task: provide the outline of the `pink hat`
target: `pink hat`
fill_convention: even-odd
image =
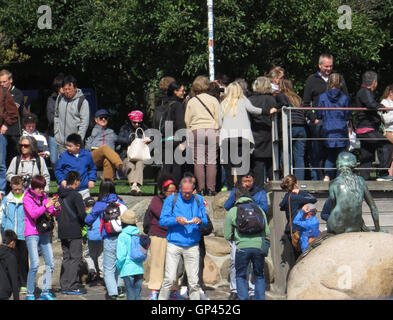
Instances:
[[[128,116],[130,120],[130,121],[141,122],[143,121],[143,112],[138,110],[135,110],[131,112],[128,115]]]

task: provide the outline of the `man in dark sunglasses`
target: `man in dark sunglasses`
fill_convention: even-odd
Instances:
[[[95,125],[90,136],[86,141],[86,149],[90,150],[92,155],[93,160],[96,166],[103,169],[103,179],[114,179],[115,169],[117,169],[127,176],[127,169],[123,163],[119,155],[115,150],[115,143],[117,142],[118,138],[117,134],[111,129],[107,127],[110,115],[106,109],[99,109],[95,114]]]

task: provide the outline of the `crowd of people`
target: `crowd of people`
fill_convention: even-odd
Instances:
[[[328,181],[336,178],[335,163],[340,153],[350,148],[349,135],[360,137],[360,175],[366,180],[370,179],[375,152],[378,156],[377,180],[393,180],[389,170],[392,164],[393,144],[392,111],[378,109],[393,107],[393,84],[387,87],[379,104],[373,95],[379,81],[376,72],[368,71],[363,74],[361,87],[356,95],[356,107],[366,107],[354,116],[351,111],[326,109],[350,107],[350,98],[343,76],[333,71],[333,56],[322,53],[318,62],[318,71],[307,79],[303,99],[296,93],[283,68],[276,67],[254,81],[250,92],[244,79],[230,80],[224,76],[214,82],[203,76],[196,77],[187,96],[184,84],[165,76],[160,82],[161,95],[156,99],[153,123],[149,128],[141,110],[131,110],[118,135],[107,125],[111,115],[107,108],[97,109],[91,122],[89,103],[73,76],[57,75],[53,82],[53,92],[47,100],[48,131],[44,134],[37,130],[38,117],[25,109],[23,92],[14,86],[12,74],[7,70],[0,70],[0,160],[1,230],[3,242],[0,251],[10,283],[6,288],[0,284],[0,299],[8,299],[12,293],[15,300],[22,291],[28,300],[36,300],[36,279],[40,253],[46,263],[40,300],[55,300],[50,290],[54,265],[51,241],[54,216],[57,222],[63,255],[60,279],[63,294],[85,294],[79,275],[82,260],[88,265],[88,281],[105,285],[107,299],[115,299],[125,294],[130,299],[140,299],[143,276],[143,259],[131,258],[131,251],[139,249],[150,250],[151,264],[148,287],[151,299],[179,299],[181,295],[194,299],[206,298],[203,281],[204,237],[212,232],[212,225],[205,209],[204,196],[214,196],[218,191],[231,190],[224,207],[228,212],[225,224],[225,236],[231,247],[230,283],[231,299],[265,299],[264,260],[269,249],[269,229],[266,216],[268,205],[264,185],[272,179],[272,116],[285,106],[290,107],[293,154],[280,156],[291,157],[295,174],[283,178],[282,189],[288,192],[280,205],[289,222],[285,232],[291,242],[295,231],[301,232],[295,254],[305,250],[310,242],[318,236],[318,221],[315,216],[315,198],[299,190],[297,181],[307,179]],[[149,237],[144,239],[136,225],[136,217],[115,190],[114,180],[117,174],[127,178],[132,196],[142,194],[144,159],[130,158],[129,149],[137,139],[147,146],[159,146],[162,169],[157,181],[160,193],[153,197],[146,213],[150,218],[144,231]],[[248,230],[240,229],[238,215],[245,210],[259,217],[260,224]],[[90,191],[96,185],[98,169],[103,169],[98,199],[91,198]],[[49,198],[50,174],[57,180],[58,191]],[[179,284],[179,269],[183,269],[183,282]],[[307,141],[307,137],[328,139]],[[13,258],[8,253],[12,250],[16,253]],[[178,161],[179,156],[190,161]],[[133,245],[136,238],[141,245]]]

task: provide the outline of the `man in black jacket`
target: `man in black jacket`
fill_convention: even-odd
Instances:
[[[374,99],[374,92],[378,84],[378,75],[373,71],[366,71],[362,76],[362,85],[356,95],[356,103],[358,107],[364,107],[368,109],[367,111],[360,111],[358,114],[356,133],[360,139],[365,138],[370,139],[380,139],[378,140],[361,140],[361,152],[359,168],[371,168],[375,152],[377,150],[380,168],[389,168],[392,161],[393,145],[380,131],[381,119],[377,109],[385,107]],[[377,171],[378,181],[389,181],[393,180],[393,177],[389,176],[387,169]],[[360,175],[367,181],[370,177],[370,170],[360,170]]]
[[[62,210],[58,217],[58,236],[61,240],[63,254],[63,258],[60,277],[60,284],[63,294],[78,295],[85,294],[86,290],[81,285],[79,279],[79,268],[82,261],[82,235],[81,230],[84,225],[84,220],[86,215],[84,203],[81,195],[76,189],[80,186],[81,180],[80,174],[75,171],[69,171],[66,176],[66,188],[60,186],[59,191],[60,202]]]
[[[15,232],[11,230],[5,230],[3,237],[3,243],[0,247],[0,300],[8,300],[12,293],[14,300],[19,300],[19,292],[18,271],[18,267],[16,257],[14,251],[16,244],[17,240],[17,236]]]
[[[309,76],[306,82],[303,98],[303,107],[318,107],[319,96],[326,91],[329,77],[333,69],[333,56],[330,54],[320,54],[318,65],[319,71]],[[312,167],[322,167],[322,165],[326,156],[323,141],[311,141],[311,151],[309,151],[310,159]],[[322,128],[322,121],[320,121],[316,124],[310,123],[311,137],[313,138],[317,138],[321,137],[320,132]],[[312,170],[311,177],[312,175],[312,180],[321,180],[322,176],[322,170]],[[348,96],[348,92],[343,76],[342,78],[342,91]]]

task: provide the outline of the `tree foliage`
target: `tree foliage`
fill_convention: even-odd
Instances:
[[[59,71],[71,72],[98,89],[101,101],[115,101],[120,107],[131,106],[136,107],[144,102],[147,87],[157,83],[162,75],[171,75],[189,84],[196,75],[208,73],[207,16],[206,0],[48,0],[44,2],[52,9],[52,29],[39,29],[36,24],[39,17],[37,10],[42,4],[41,0],[21,0],[7,1],[1,0],[0,24],[6,37],[31,59],[12,68],[27,71],[24,75],[26,83],[31,74],[35,72],[37,78],[48,74],[52,77]],[[215,66],[217,71],[233,77],[244,77],[250,82],[267,72],[274,65],[281,65],[294,81],[297,89],[301,91],[308,75],[316,71],[318,58],[321,53],[328,52],[335,56],[335,69],[343,73],[352,92],[358,87],[361,73],[371,68],[386,74],[391,69],[393,0],[377,1],[347,0],[352,10],[352,28],[344,31],[338,27],[338,8],[345,1],[317,0],[215,0],[214,5]],[[6,66],[10,61],[6,60],[1,63]]]

